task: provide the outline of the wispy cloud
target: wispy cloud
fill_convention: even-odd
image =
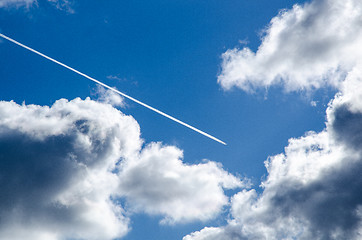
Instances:
[[[97,99],[97,101],[104,103],[109,104],[116,107],[125,107],[126,105],[126,104],[123,97],[118,94],[117,94],[114,92],[104,88],[104,87],[97,85],[96,90],[94,94],[96,95]]]
[[[28,7],[32,5],[37,3],[37,1],[35,0],[1,0],[0,3],[0,7],[20,7],[24,6]]]
[[[65,12],[71,13],[75,13],[75,12],[72,6],[72,1],[66,0],[48,0],[48,2],[52,3],[57,9],[67,11]]]
[[[125,79],[117,75],[109,75],[108,74],[107,79],[111,80],[124,81]]]
[[[15,7],[16,8],[25,7],[29,9],[30,7],[39,5],[37,0],[0,0],[0,8],[11,8]],[[69,13],[74,13],[74,9],[72,7],[72,2],[68,0],[47,0],[47,2],[48,2],[55,6],[57,9],[66,11]]]
[[[138,86],[138,82],[132,79],[132,78],[130,79],[123,77],[118,74],[116,75],[108,75],[106,78],[113,81],[122,82],[128,82],[126,83],[131,84],[137,86]]]

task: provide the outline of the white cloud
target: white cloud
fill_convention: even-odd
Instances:
[[[105,88],[101,86],[97,86],[96,93],[97,97],[98,95],[97,101],[108,104],[111,104],[112,106],[119,107],[125,107],[126,105],[123,97],[113,91],[106,89]],[[116,89],[115,86],[114,89]]]
[[[163,147],[158,143],[154,143],[145,148],[136,161],[124,161],[120,175],[120,191],[125,193],[129,200],[130,206],[135,211],[144,211],[150,214],[155,214],[164,215],[163,223],[169,223],[182,222],[196,220],[208,220],[213,218],[220,213],[223,207],[228,204],[229,199],[223,193],[223,188],[230,189],[245,186],[240,180],[223,170],[220,165],[214,162],[206,162],[195,165],[187,165],[182,162],[182,151],[173,146]]]
[[[215,240],[248,239],[354,239],[360,239],[362,232],[362,217],[361,213],[362,201],[362,195],[360,191],[362,187],[362,180],[361,176],[362,168],[362,111],[357,112],[351,110],[348,104],[343,103],[343,95],[338,95],[328,110],[328,117],[327,128],[319,133],[309,132],[304,137],[289,140],[289,144],[285,149],[285,153],[270,157],[265,163],[268,173],[267,179],[262,182],[263,192],[258,195],[255,190],[244,190],[236,194],[232,199],[231,216],[226,226],[215,228],[207,228],[189,235],[183,239],[192,240],[211,239]]]
[[[246,91],[253,91],[259,88],[280,85],[288,91],[307,90],[328,86],[337,87],[344,78],[346,73],[352,69],[362,56],[362,2],[358,0],[316,0],[302,6],[296,5],[290,10],[281,11],[277,17],[273,18],[266,30],[261,44],[256,53],[247,48],[227,50],[223,55],[222,71],[217,80],[225,90],[236,86]]]
[[[193,165],[187,165],[181,161],[182,151],[175,147],[152,143],[144,147],[137,122],[131,116],[126,116],[110,105],[93,101],[88,98],[84,100],[78,98],[71,101],[64,99],[58,100],[51,107],[34,105],[19,105],[13,102],[0,101],[0,239],[51,239],[58,240],[71,238],[76,239],[104,240],[122,237],[129,231],[130,218],[134,210],[164,216],[164,223],[184,222],[213,219],[229,201],[222,189],[242,187],[241,181],[223,170],[219,164],[211,162]],[[126,209],[119,204],[118,198],[126,198]]]
[[[50,239],[78,238],[85,239],[110,239],[122,236],[128,232],[128,220],[123,214],[121,208],[111,201],[110,197],[117,192],[118,177],[110,171],[120,158],[125,158],[139,150],[142,143],[139,138],[139,128],[137,123],[133,118],[126,116],[114,109],[110,105],[100,104],[89,99],[84,100],[76,99],[70,102],[64,99],[56,102],[51,108],[32,105],[18,105],[13,102],[0,102],[0,165],[0,182],[1,188],[0,209],[1,214],[0,235],[1,239],[28,239]]]
[[[347,239],[356,240],[362,237],[362,195],[360,190],[362,186],[362,66],[359,59],[362,54],[361,44],[362,2],[350,0],[344,1],[315,0],[303,6],[294,6],[292,10],[284,11],[274,18],[257,53],[253,53],[248,49],[228,51],[224,56],[223,74],[219,78],[220,83],[226,88],[237,86],[247,91],[252,91],[259,87],[267,87],[278,83],[288,91],[334,86],[340,91],[329,104],[326,112],[327,120],[325,129],[319,133],[309,132],[302,137],[290,140],[283,153],[269,158],[265,163],[268,173],[267,178],[261,184],[263,191],[258,194],[254,189],[241,191],[232,197],[231,204],[230,218],[225,226],[217,227],[208,227],[184,237],[185,240],[276,239]]]

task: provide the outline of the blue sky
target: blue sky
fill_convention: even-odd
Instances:
[[[224,146],[125,99],[125,106],[116,108],[137,120],[129,129],[139,128],[144,143],[138,152],[147,156],[147,146],[152,146],[150,152],[156,156],[163,156],[162,149],[169,151],[170,157],[180,156],[166,147],[183,151],[182,167],[189,166],[214,169],[218,173],[214,176],[218,184],[200,192],[214,196],[210,189],[223,191],[217,193],[223,203],[207,202],[216,208],[196,216],[172,213],[166,198],[153,203],[143,192],[134,192],[136,181],[128,168],[135,160],[122,150],[116,161],[121,166],[119,178],[131,185],[120,184],[120,188],[108,194],[118,199],[115,205],[123,209],[121,215],[128,219],[126,233],[113,233],[122,239],[180,239],[189,234],[185,239],[229,239],[234,230],[239,239],[254,239],[263,235],[266,239],[296,239],[305,239],[309,237],[345,236],[345,228],[333,235],[330,229],[315,229],[317,217],[299,213],[306,210],[301,208],[291,213],[306,230],[284,231],[282,226],[274,226],[282,232],[249,232],[255,227],[248,221],[268,225],[266,220],[257,214],[245,216],[238,209],[245,209],[252,196],[266,206],[265,216],[278,214],[278,206],[273,205],[271,199],[289,199],[275,189],[298,189],[282,186],[281,182],[312,182],[310,186],[329,178],[322,175],[329,171],[347,172],[337,167],[343,158],[340,152],[359,151],[352,147],[355,142],[346,142],[337,127],[349,121],[338,115],[346,105],[352,114],[359,114],[358,94],[350,89],[358,89],[358,60],[360,49],[356,48],[361,40],[358,18],[362,13],[346,14],[350,29],[338,21],[328,26],[328,20],[362,6],[358,1],[350,0],[345,4],[340,1],[315,0],[305,5],[305,1],[271,0],[245,1],[166,1],[162,0],[148,1],[42,1],[2,0],[0,4],[0,31],[4,34],[181,120],[225,141],[228,145]],[[79,120],[102,121],[74,111],[73,105],[92,104],[83,99],[89,97],[99,104],[102,94],[94,83],[78,75],[5,40],[0,40],[0,100],[4,101],[4,109],[12,107],[6,104],[12,100],[19,104],[49,106],[62,98],[70,100],[80,97],[82,101],[65,104],[75,116],[84,116]],[[43,134],[51,136],[68,136],[72,130],[64,128],[62,133],[31,126],[37,117],[37,111],[29,113],[29,117],[18,109],[9,112],[24,117],[22,120],[0,121],[2,128],[34,137]],[[67,233],[67,227],[54,220],[56,227],[45,228],[44,232],[55,231],[54,239],[93,239],[75,228]],[[308,145],[318,156],[306,156],[296,151]],[[298,176],[309,176],[314,163],[316,179],[305,178],[296,180]],[[356,195],[357,204],[350,207],[361,214],[361,199]],[[328,138],[341,143],[329,146],[322,134],[328,134]],[[334,155],[330,159],[340,159],[327,164],[323,161],[331,151]],[[310,210],[322,202],[305,200],[311,207],[305,206]],[[126,139],[133,134],[124,132],[114,138]],[[4,229],[0,226],[0,235],[12,239]],[[110,229],[110,235],[100,235],[99,239],[112,239],[113,234]],[[37,231],[29,227],[29,233],[40,239]],[[139,158],[147,164],[157,157]],[[193,176],[187,175],[190,180],[186,188],[191,189]],[[168,190],[154,184],[156,192]],[[13,119],[3,110],[2,119]],[[131,144],[136,145],[142,141],[136,136]],[[17,151],[29,151],[25,143]],[[361,216],[356,214],[356,226],[361,223]],[[306,163],[304,167],[292,167],[298,162]],[[202,186],[203,181],[200,177],[194,187]],[[267,170],[263,163],[268,159],[271,167]],[[0,140],[6,142],[10,133],[6,133]],[[162,142],[161,148],[153,147],[154,142]],[[349,219],[350,215],[341,213],[338,217]],[[282,177],[276,169],[284,169],[285,173]],[[19,227],[14,219],[11,226],[15,229]],[[284,152],[284,165],[278,160]],[[46,138],[41,140],[46,146],[50,140]],[[359,160],[350,160],[360,168]],[[279,221],[286,225],[288,216]],[[209,164],[215,162],[223,164],[216,167]],[[108,109],[99,114],[108,115]],[[2,162],[9,159],[5,153]],[[338,149],[346,145],[347,151]],[[57,116],[61,111],[54,107]],[[97,161],[104,161],[96,154]],[[360,228],[355,227],[356,237]],[[66,206],[71,203],[59,201]],[[333,184],[339,179],[330,179]],[[89,111],[97,111],[98,106]]]
[[[215,81],[220,70],[221,54],[231,47],[240,46],[239,40],[248,41],[251,48],[256,49],[260,42],[260,32],[281,9],[291,7],[294,1],[268,1],[251,3],[246,1],[223,2],[165,1],[124,3],[117,1],[104,3],[78,1],[72,4],[75,13],[71,14],[66,11],[60,11],[48,3],[42,2],[27,9],[5,9],[1,19],[3,32],[20,41],[124,92],[162,110],[227,142],[229,147],[221,146],[130,102],[125,112],[135,117],[142,127],[142,135],[146,141],[161,141],[167,144],[176,144],[184,150],[191,162],[206,158],[221,162],[232,171],[238,172],[259,178],[264,172],[263,162],[267,156],[281,151],[290,137],[302,135],[306,130],[321,129],[324,124],[324,105],[314,108],[309,105],[310,99],[304,99],[297,95],[284,96],[277,90],[268,94],[261,90],[259,94],[251,95],[238,91],[224,92]],[[10,75],[11,81],[6,81],[1,94],[3,100],[49,105],[60,98],[88,97],[95,85],[87,80],[17,47],[3,44],[2,49],[12,56],[1,58],[7,63],[2,74]],[[19,72],[19,64],[29,65]],[[116,76],[121,80],[107,79],[107,76]],[[260,151],[259,144],[263,144],[264,151]],[[23,87],[14,88],[14,83]],[[305,120],[304,115],[312,116]],[[10,70],[11,66],[18,70]]]

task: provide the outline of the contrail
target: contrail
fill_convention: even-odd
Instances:
[[[142,102],[117,90],[81,72],[71,67],[41,53],[27,46],[16,41],[15,40],[0,33],[0,37],[1,37],[13,43],[26,49],[47,59],[68,69],[92,81],[97,83],[102,86],[121,95],[122,96],[131,100],[155,112],[176,122],[197,132],[205,136],[222,144],[226,145],[226,143],[215,137],[192,126],[167,114]]]

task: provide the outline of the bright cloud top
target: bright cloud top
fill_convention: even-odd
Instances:
[[[255,53],[248,48],[227,50],[223,55],[222,71],[217,80],[225,90],[236,87],[250,92],[262,87],[269,87],[275,85],[282,85],[287,91],[308,90],[315,89],[326,86],[339,87],[340,82],[344,79],[346,73],[352,69],[362,56],[362,20],[362,2],[358,0],[316,0],[302,6],[296,5],[290,10],[281,11],[278,16],[272,19],[269,26],[265,30],[261,45]]]
[[[110,105],[93,101],[88,98],[84,100],[78,98],[71,101],[63,99],[56,101],[52,107],[33,105],[19,105],[13,102],[0,102],[0,183],[1,187],[0,210],[1,214],[0,239],[91,239],[112,239],[124,236],[129,230],[129,218],[134,210],[165,217],[163,223],[187,222],[198,220],[208,220],[216,217],[229,202],[223,191],[224,188],[234,188],[244,186],[240,180],[224,171],[218,163],[208,162],[195,165],[188,165],[182,162],[182,151],[175,147],[152,143],[143,149],[139,126],[133,118],[125,115]],[[129,198],[129,208],[119,205],[119,198]],[[192,213],[197,208],[197,214]]]
[[[120,186],[120,192],[124,193],[129,200],[129,204],[134,211],[144,211],[150,214],[160,214],[165,216],[161,223],[186,222],[192,220],[200,220],[205,221],[213,218],[220,213],[222,207],[228,204],[229,200],[223,193],[223,189],[230,189],[246,186],[240,180],[223,170],[222,171],[221,165],[214,162],[207,162],[194,165],[186,165],[181,161],[182,157],[182,152],[175,147],[170,146],[166,147],[162,147],[159,143],[154,143],[145,148],[140,155],[137,161],[123,161],[122,168]]]

